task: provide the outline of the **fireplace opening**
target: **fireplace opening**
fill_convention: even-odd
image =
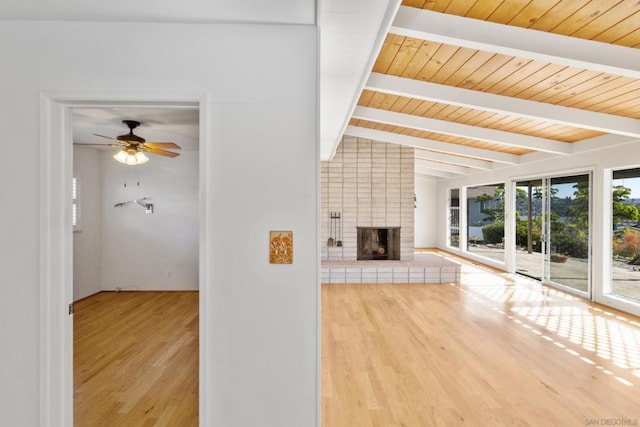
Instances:
[[[400,260],[400,227],[357,227],[357,260]]]

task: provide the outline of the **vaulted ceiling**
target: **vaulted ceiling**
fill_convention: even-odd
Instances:
[[[313,25],[320,26],[320,150],[323,161],[331,157],[343,134],[416,147],[416,172],[444,178],[502,167],[640,140],[640,3],[636,0],[315,0],[222,0],[213,2],[202,0],[155,0],[88,2],[79,0],[37,1],[5,0],[0,3],[0,20],[36,20],[185,23],[249,23]],[[88,132],[118,133],[120,112],[85,111],[77,113],[78,126]],[[148,117],[144,131],[152,135],[154,126],[162,126],[162,132],[180,134],[186,130],[170,128],[177,121],[164,110],[162,118]],[[104,130],[105,114],[111,114],[112,131]]]
[[[391,21],[381,47],[360,91],[344,134],[416,147],[416,172],[439,177],[447,177],[478,172],[553,156],[561,156],[640,140],[640,1],[528,0],[404,0]]]

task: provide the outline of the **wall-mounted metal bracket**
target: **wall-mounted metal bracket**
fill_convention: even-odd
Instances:
[[[152,214],[154,212],[154,208],[153,204],[143,202],[149,199],[148,197],[145,197],[141,199],[134,199],[134,200],[117,203],[113,206],[116,207],[120,207],[130,203],[135,203],[145,208],[145,212],[148,214]]]

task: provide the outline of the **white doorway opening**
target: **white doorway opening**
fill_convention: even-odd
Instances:
[[[207,412],[204,406],[209,386],[206,380],[206,363],[209,359],[207,341],[207,278],[209,274],[207,263],[208,234],[207,195],[207,148],[205,142],[207,138],[206,101],[202,93],[167,94],[150,97],[148,93],[138,94],[127,91],[120,93],[58,93],[41,95],[40,112],[40,263],[40,424],[44,426],[73,426],[73,318],[70,314],[73,300],[73,258],[72,189],[70,184],[73,176],[72,109],[80,107],[113,108],[117,107],[162,108],[199,108],[199,113],[199,238],[199,285],[200,295],[199,310],[200,314],[199,327],[199,378],[200,424],[206,426]]]

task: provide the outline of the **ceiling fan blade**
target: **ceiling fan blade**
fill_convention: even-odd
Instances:
[[[144,151],[145,151],[152,154],[155,154],[167,157],[171,157],[171,158],[179,156],[179,153],[176,153],[169,151],[157,148],[147,147],[146,146]]]
[[[162,149],[180,149],[182,148],[178,145],[172,142],[145,142],[144,144],[146,147]]]
[[[116,144],[100,143],[73,143],[73,145],[80,146],[101,146],[112,147],[116,147],[120,146],[120,144]]]
[[[109,139],[115,141],[119,143],[123,143],[123,142],[115,138],[107,136],[94,133],[93,135],[104,138]]]

